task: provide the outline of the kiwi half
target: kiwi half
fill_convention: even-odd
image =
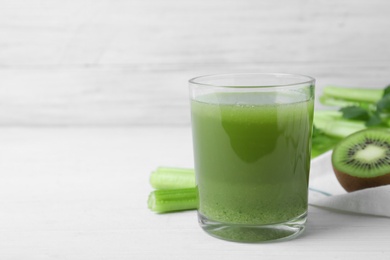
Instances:
[[[342,187],[349,192],[367,188],[390,184],[390,132],[383,129],[367,129],[355,133],[342,140],[334,149],[332,155],[332,165],[336,176]]]

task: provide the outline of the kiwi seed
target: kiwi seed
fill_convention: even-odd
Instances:
[[[335,173],[338,180],[345,190],[349,192],[362,189],[367,188],[390,184],[390,132],[383,129],[367,129],[355,133],[342,140],[334,149],[332,155],[332,165]]]

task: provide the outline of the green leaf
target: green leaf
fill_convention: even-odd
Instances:
[[[367,110],[362,108],[358,106],[347,106],[349,107],[344,107],[339,110],[342,114],[343,118],[348,119],[362,120],[366,121],[367,120],[371,117],[370,116]]]
[[[389,110],[390,110],[390,93],[384,96],[378,101],[376,105],[378,113],[379,112]]]
[[[370,118],[367,120],[366,125],[366,126],[370,127],[371,126],[378,126],[383,125],[383,122],[378,111],[370,115]]]
[[[390,93],[390,85],[388,85],[385,89],[384,87],[383,97],[389,95]]]

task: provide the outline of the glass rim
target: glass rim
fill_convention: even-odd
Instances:
[[[281,88],[292,87],[305,84],[310,84],[310,85],[315,83],[315,78],[303,74],[285,73],[259,73],[255,72],[251,73],[251,72],[247,73],[231,73],[211,74],[199,76],[190,79],[189,82],[191,84],[198,85],[206,87],[215,88],[245,89],[268,88]],[[288,78],[286,77],[302,77],[302,80],[294,82],[295,83],[281,84],[259,85],[247,86],[219,85],[201,82],[200,79],[203,79],[217,77],[225,77],[242,76],[246,76],[244,75],[251,76],[256,76],[254,75],[263,76],[272,76],[276,77],[276,76]]]

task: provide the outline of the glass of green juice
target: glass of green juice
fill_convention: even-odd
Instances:
[[[212,236],[226,240],[241,242],[265,242],[285,240],[296,237],[303,232],[307,218],[311,141],[314,104],[314,93],[315,79],[302,75],[267,73],[242,73],[201,76],[190,80],[191,113],[196,182],[199,194],[198,219],[201,227]]]

